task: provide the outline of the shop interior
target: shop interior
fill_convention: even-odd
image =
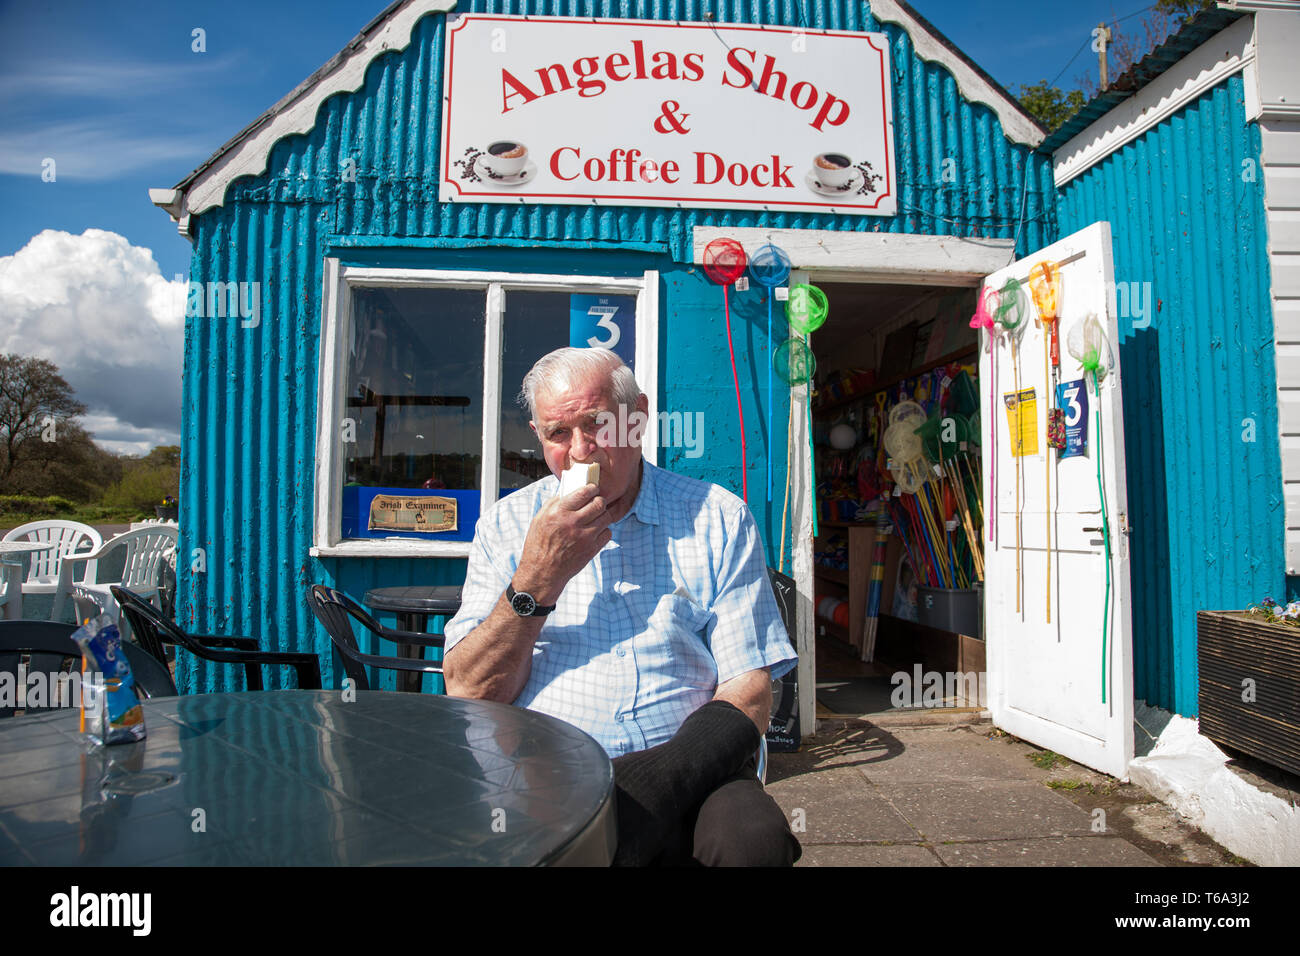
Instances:
[[[830,319],[810,337],[815,366],[812,416],[817,508],[813,553],[818,716],[866,716],[914,706],[978,707],[981,683],[948,679],[948,675],[985,673],[982,613],[984,506],[981,484],[978,330],[969,325],[976,303],[976,289],[860,283],[818,283],[828,300]],[[945,683],[890,680],[899,671],[913,678],[938,671]]]

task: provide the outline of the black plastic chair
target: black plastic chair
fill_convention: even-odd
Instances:
[[[339,655],[345,672],[359,690],[371,690],[365,667],[372,667],[408,672],[443,674],[442,663],[414,659],[368,654],[361,651],[356,640],[351,618],[382,639],[399,644],[409,644],[440,648],[444,647],[445,639],[443,635],[411,632],[387,627],[379,623],[359,604],[343,592],[321,585],[312,585],[307,596],[309,607],[325,628]]]
[[[15,620],[0,622],[0,673],[12,674],[17,688],[19,662],[26,660],[25,673],[51,675],[80,673],[81,651],[71,636],[77,629],[75,625],[46,621]],[[177,690],[168,669],[144,649],[125,640],[121,646],[131,669],[138,696],[143,699],[176,696]],[[49,699],[41,706],[25,706],[22,710],[26,713],[53,710],[76,704],[75,700],[61,705]],[[14,706],[0,706],[0,718],[12,717],[18,708]]]
[[[160,661],[165,660],[165,644],[177,644],[202,659],[220,663],[239,664],[245,668],[247,690],[264,690],[261,666],[292,666],[298,675],[298,687],[302,689],[321,689],[319,661],[315,654],[303,652],[271,652],[261,651],[256,640],[251,638],[208,635],[189,635],[163,616],[149,602],[126,588],[112,586],[110,590],[141,644]]]

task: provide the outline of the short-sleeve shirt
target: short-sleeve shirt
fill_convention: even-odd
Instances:
[[[648,748],[671,738],[688,715],[713,698],[717,685],[749,671],[765,667],[777,679],[798,663],[768,580],[762,546],[755,521],[743,501],[718,486],[671,473],[644,461],[640,489],[631,511],[611,527],[612,538],[584,569],[568,582],[534,644],[529,678],[514,704],[567,720],[592,736],[612,757]],[[480,518],[471,550],[461,609],[445,629],[447,652],[490,615],[514,575],[530,523],[543,504],[558,493],[559,479],[550,476],[502,498]]]

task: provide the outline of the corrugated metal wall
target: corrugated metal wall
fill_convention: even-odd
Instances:
[[[1132,552],[1133,625],[1137,697],[1190,717],[1197,713],[1196,609],[1240,608],[1269,594],[1280,598],[1284,584],[1282,495],[1272,318],[1261,176],[1243,176],[1243,160],[1260,160],[1259,125],[1246,121],[1242,77],[1235,75],[1063,187],[1060,211],[1062,235],[1104,218],[1112,223],[1116,283],[1150,288],[1150,315],[1120,313],[1120,360],[1126,372],[1124,404]]]
[[[661,248],[665,274],[690,261],[692,226],[702,224],[1017,237],[1022,254],[1056,239],[1055,208],[1049,159],[1007,141],[992,110],[964,102],[946,68],[916,58],[904,30],[875,22],[860,2],[751,3],[473,2],[459,12],[596,16],[746,22],[885,32],[891,37],[900,214],[894,218],[554,206],[446,205],[437,204],[444,17],[422,18],[409,49],[377,58],[358,93],[334,96],[323,105],[313,132],[277,143],[265,174],[233,183],[224,204],[193,219],[192,280],[260,282],[262,322],[249,328],[236,319],[191,319],[187,326],[184,375],[181,592],[179,610],[182,625],[201,632],[255,634],[265,646],[320,651],[327,684],[334,680],[332,656],[301,596],[311,581],[330,581],[358,596],[371,586],[413,583],[460,583],[464,561],[310,559],[322,256],[338,237],[429,237],[468,244],[526,242],[555,248],[637,243],[642,250]],[[665,275],[665,336],[685,335],[699,318],[699,276],[681,282]],[[664,350],[660,407],[684,407],[689,385],[713,358],[681,362]],[[721,481],[740,435],[724,430],[713,437],[699,476]],[[201,666],[178,675],[184,690],[226,689],[243,678]],[[355,183],[341,181],[346,159],[356,161]],[[758,517],[770,540],[775,530],[769,511]],[[751,448],[761,443],[761,421],[749,436]]]

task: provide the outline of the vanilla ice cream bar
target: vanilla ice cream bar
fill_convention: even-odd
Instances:
[[[561,474],[559,492],[561,496],[567,495],[589,484],[599,484],[600,467],[598,463],[585,464],[575,463]]]

